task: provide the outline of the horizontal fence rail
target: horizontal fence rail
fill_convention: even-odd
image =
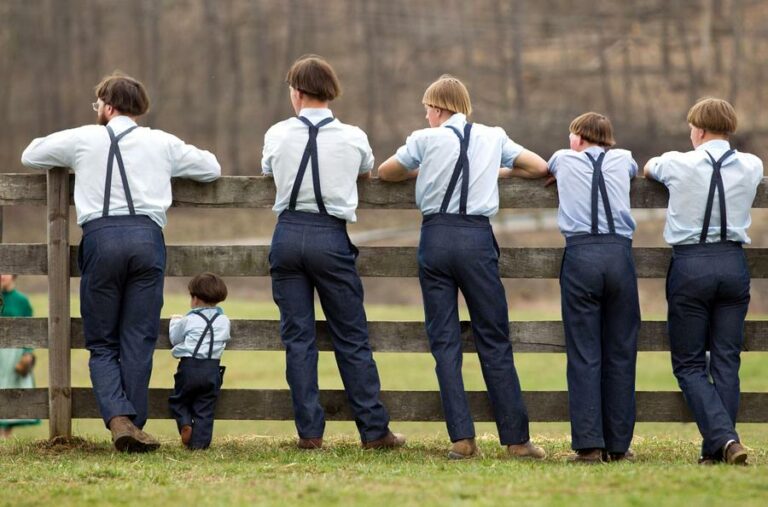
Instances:
[[[424,328],[424,323],[415,321],[370,321],[368,325],[371,347],[376,352],[430,352]],[[562,321],[512,321],[510,325],[510,338],[515,352],[530,353],[565,353],[565,341]],[[227,344],[227,350],[272,351],[284,351],[279,336],[279,321],[235,319],[231,321],[231,339]],[[21,347],[46,348],[48,343],[47,332],[47,318],[6,318],[0,328],[0,347]],[[643,321],[638,338],[638,350],[642,352],[651,351],[669,351],[666,321]],[[746,321],[744,351],[768,351],[768,321]],[[318,348],[322,351],[334,351],[326,321],[318,321],[316,327]],[[73,349],[84,349],[85,345],[81,318],[72,318],[71,323],[71,341]],[[476,351],[469,321],[461,321],[460,326],[464,352],[471,353]],[[168,337],[168,319],[162,319],[160,327],[161,331],[157,344],[157,349],[171,349]]]
[[[167,250],[167,263],[166,276],[193,276],[204,271],[212,271],[227,277],[252,276],[269,276],[269,245],[168,245]],[[501,248],[499,266],[501,278],[551,279],[559,277],[563,248],[521,247],[517,248]],[[418,277],[417,247],[361,247],[357,263],[358,271],[362,277]],[[47,275],[47,246],[43,244],[0,244],[0,264],[6,272],[31,275]],[[638,278],[665,278],[672,250],[665,247],[633,248]],[[768,278],[768,248],[744,248],[752,278]],[[71,245],[69,259],[71,276],[80,276],[77,264],[77,247]]]
[[[216,418],[221,419],[244,420],[293,420],[290,391],[277,389],[223,389],[216,407]],[[443,421],[439,392],[434,391],[381,391],[381,398],[393,421]],[[692,418],[680,392],[667,391],[655,392],[638,391],[637,396],[637,422],[691,422]],[[47,389],[26,389],[0,390],[0,406],[6,406],[4,417],[45,419],[48,415]],[[525,391],[523,395],[532,422],[568,421],[568,396],[566,391]],[[741,396],[739,422],[768,422],[768,393],[744,392]],[[319,395],[328,420],[353,420],[353,415],[348,407],[346,395],[343,390],[322,390]],[[90,388],[72,388],[72,410],[74,418],[100,418],[95,398]],[[485,391],[467,391],[473,419],[479,422],[490,422],[495,420]],[[168,397],[172,394],[172,389],[149,389],[149,418],[169,420]]]
[[[275,190],[272,178],[260,176],[225,176],[211,183],[202,183],[181,179],[173,179],[173,206],[184,207],[239,208],[271,208],[275,200]],[[371,179],[358,182],[359,207],[365,209],[415,209],[414,181],[394,183]],[[556,186],[544,187],[542,181],[512,178],[499,180],[500,208],[553,208],[558,206]],[[19,174],[5,173],[0,175],[0,206],[27,204],[46,205],[46,182],[44,174]],[[642,178],[634,178],[631,187],[631,204],[633,208],[662,208],[667,206],[668,194],[664,185]],[[768,188],[765,178],[757,191],[754,207],[763,208],[768,207]],[[74,177],[70,176],[70,194],[74,187]]]
[[[81,318],[69,319],[69,280],[80,275],[77,263],[77,247],[68,245],[68,219],[75,178],[63,169],[55,169],[45,174],[0,174],[0,206],[33,205],[48,207],[48,242],[44,244],[0,244],[0,266],[3,272],[48,276],[50,289],[49,318],[0,318],[0,347],[29,347],[49,349],[50,388],[0,390],[0,418],[50,418],[50,436],[71,436],[71,418],[99,418],[96,400],[90,388],[71,388],[70,350],[85,348]],[[213,271],[225,276],[268,276],[268,245],[168,245],[167,276],[192,276],[204,271]],[[254,177],[223,177],[212,183],[199,183],[186,180],[173,180],[173,206],[205,208],[271,208],[276,195],[272,178]],[[290,391],[282,389],[223,389],[217,408],[218,419],[289,420],[293,418]],[[502,248],[499,261],[501,277],[511,279],[553,279],[559,277],[563,248]],[[414,277],[418,275],[416,247],[361,247],[357,267],[363,277]],[[369,325],[371,346],[375,352],[429,353],[423,322],[371,321]],[[563,325],[560,321],[510,322],[510,339],[516,352],[537,353],[565,353]],[[394,421],[443,421],[439,392],[434,391],[384,391],[381,396]],[[365,209],[415,209],[414,182],[388,183],[375,179],[358,182],[359,207]],[[558,200],[556,186],[544,187],[541,181],[507,179],[499,181],[500,208],[557,208]],[[281,351],[278,320],[232,320],[232,338],[227,350]],[[671,422],[692,421],[681,392],[638,392],[637,397],[637,421],[642,422]],[[568,394],[564,391],[528,391],[523,393],[532,421],[568,421]],[[639,278],[664,278],[671,254],[670,248],[633,248]],[[663,185],[638,177],[631,183],[632,208],[665,208],[669,196]],[[665,321],[643,321],[639,336],[638,351],[669,351]],[[738,422],[768,422],[768,393],[743,393]],[[324,390],[319,394],[329,420],[352,420],[346,397],[342,390]],[[746,321],[744,351],[768,351],[768,322]],[[746,248],[752,278],[768,278],[768,248]],[[468,392],[473,417],[478,421],[493,421],[492,412],[485,391]],[[150,389],[150,418],[170,418],[167,403],[170,389]],[[326,321],[317,322],[318,348],[323,351],[334,350]],[[475,352],[470,322],[461,322],[461,337],[464,352]],[[768,208],[768,186],[765,179],[758,189],[753,207]],[[157,349],[169,349],[168,321],[163,319]]]

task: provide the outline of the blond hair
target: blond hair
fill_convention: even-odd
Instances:
[[[570,132],[581,137],[585,141],[596,144],[602,147],[612,147],[615,143],[612,125],[609,119],[605,116],[601,114],[593,112],[587,112],[575,118],[571,123],[569,127]]]
[[[469,93],[465,85],[458,79],[450,75],[444,74],[427,88],[422,99],[423,104],[429,106],[447,110],[453,113],[462,113],[469,116],[472,110]]]
[[[737,118],[736,113],[732,105],[725,100],[708,97],[698,100],[690,109],[687,116],[687,122],[695,127],[714,133],[722,135],[727,135],[735,132],[737,125]]]

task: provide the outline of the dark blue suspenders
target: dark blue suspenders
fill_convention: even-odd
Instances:
[[[120,140],[133,130],[137,128],[137,124],[120,133],[117,137],[111,127],[105,126],[108,131],[111,141],[108,158],[105,188],[102,217],[109,217],[109,207],[113,166],[113,160],[116,158],[130,215],[135,215],[135,211],[124,165],[120,149],[118,144]]]
[[[472,124],[466,123],[463,137],[456,128],[452,126],[448,126],[456,135],[460,142],[460,152],[445,195],[440,208],[440,213],[446,213],[458,180],[460,174],[462,179],[460,194],[460,199],[459,214],[466,215],[469,179],[469,173],[468,146]]]
[[[194,314],[199,316],[206,322],[206,326],[203,331],[192,354],[192,358],[196,358],[198,352],[204,340],[207,333],[210,332],[210,338],[209,349],[207,359],[212,359],[214,338],[214,334],[212,326],[213,323],[219,315],[218,313],[214,315],[210,320],[201,312],[194,311]]]
[[[591,162],[593,167],[593,171],[591,191],[591,234],[595,235],[599,234],[598,225],[598,191],[602,199],[603,205],[610,234],[615,234],[615,227],[611,208],[607,192],[605,181],[602,170],[602,165],[606,153],[604,150],[595,160],[589,153],[585,153]]]
[[[295,211],[298,195],[301,185],[309,161],[311,158],[312,175],[315,199],[318,207],[319,213],[323,214],[327,214],[322,198],[320,183],[318,159],[317,136],[320,128],[325,125],[333,121],[334,117],[325,118],[316,125],[312,124],[306,117],[300,116],[298,118],[309,127],[309,138],[293,185],[288,210]]]
[[[727,241],[727,228],[726,207],[724,187],[720,170],[723,162],[735,152],[735,149],[731,149],[726,152],[716,161],[709,152],[706,152],[712,162],[713,168],[708,197],[702,230],[699,242],[701,244],[706,243],[713,206],[714,196],[716,187],[719,194],[720,222],[720,241],[723,242]]]

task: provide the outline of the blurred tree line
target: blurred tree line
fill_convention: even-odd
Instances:
[[[555,150],[567,146],[567,126],[573,117],[590,109],[608,114],[613,120],[619,145],[633,150],[639,163],[663,150],[688,148],[685,112],[698,97],[712,94],[732,101],[741,115],[737,145],[765,157],[768,120],[763,105],[766,88],[765,52],[768,45],[768,2],[757,0],[594,0],[588,3],[564,0],[322,0],[0,0],[0,158],[5,172],[20,171],[19,155],[31,138],[57,130],[94,121],[92,88],[103,75],[119,69],[146,82],[154,105],[142,123],[169,131],[217,154],[227,174],[258,174],[263,134],[271,124],[292,114],[283,77],[290,63],[304,52],[322,54],[337,68],[345,91],[332,108],[340,119],[365,129],[379,161],[391,154],[411,130],[426,126],[420,101],[424,88],[441,73],[451,73],[467,82],[473,99],[474,121],[503,126],[513,139],[547,157]]]

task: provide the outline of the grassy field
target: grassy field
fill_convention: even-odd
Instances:
[[[743,440],[752,450],[750,467],[735,469],[721,466],[707,469],[694,466],[700,438],[693,424],[638,424],[633,447],[638,454],[638,463],[583,468],[564,464],[570,448],[568,423],[532,423],[533,439],[544,444],[550,455],[545,463],[521,463],[505,460],[492,424],[477,424],[484,458],[466,463],[451,463],[444,459],[447,438],[443,423],[393,423],[393,429],[406,433],[410,439],[407,449],[393,452],[364,452],[358,449],[353,422],[328,423],[329,449],[314,453],[299,453],[292,446],[295,431],[291,422],[257,421],[217,421],[213,449],[200,453],[185,452],[178,443],[173,422],[151,420],[146,429],[159,436],[165,445],[153,456],[124,456],[113,453],[101,421],[75,420],[74,432],[85,440],[69,447],[46,444],[47,424],[18,430],[14,439],[0,443],[0,483],[5,485],[0,505],[19,505],[55,502],[62,505],[124,504],[277,505],[418,505],[496,505],[517,502],[528,505],[708,505],[737,502],[742,505],[768,504],[768,424],[743,424],[739,428]],[[285,388],[283,353],[229,351],[223,357],[228,369],[225,388]],[[376,354],[384,389],[437,390],[432,358],[427,354]],[[563,354],[517,354],[516,361],[524,390],[565,390],[565,359]],[[677,390],[667,353],[640,353],[638,367],[638,390]],[[743,355],[742,388],[746,391],[768,391],[768,353],[748,353]],[[232,300],[222,306],[234,318],[277,318],[273,303]],[[367,311],[371,320],[420,320],[423,316],[419,307],[370,306]],[[175,363],[168,350],[156,353],[152,387],[171,387]],[[332,354],[320,353],[320,388],[342,388]],[[466,355],[464,366],[466,389],[484,389],[476,356]],[[73,351],[73,386],[89,386],[86,352]],[[188,303],[185,296],[167,296],[163,316],[184,312]],[[38,385],[47,384],[47,354],[39,350]],[[559,314],[512,314],[516,320],[557,319]],[[32,296],[35,309],[45,309],[45,296]]]

